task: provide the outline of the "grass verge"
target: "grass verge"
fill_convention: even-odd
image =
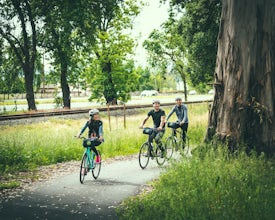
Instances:
[[[158,181],[152,183],[153,189],[151,193],[144,193],[138,196],[127,199],[118,210],[119,219],[218,219],[274,219],[275,201],[275,184],[274,159],[268,160],[264,156],[248,155],[241,153],[237,156],[229,156],[221,145],[218,150],[209,149],[205,151],[205,147],[201,146],[196,152],[191,159],[172,163],[165,173],[163,173]]]

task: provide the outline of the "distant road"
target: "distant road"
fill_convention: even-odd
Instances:
[[[158,99],[162,102],[165,103],[169,103],[174,102],[176,95],[172,95],[170,96],[157,96],[145,97],[135,96],[131,98],[133,99],[129,101],[125,104],[128,105],[145,104],[149,104],[151,103],[153,99]],[[72,109],[77,108],[86,108],[90,107],[103,106],[96,102],[89,102],[87,97],[85,98],[73,98],[71,103],[71,107]],[[213,95],[189,95],[188,97],[188,101],[202,101],[209,100],[213,99]],[[39,100],[43,100],[41,99],[37,99],[35,100],[38,102],[37,106],[36,104],[38,110],[48,110],[55,109],[55,103],[39,104]],[[4,107],[6,111],[13,111],[15,107],[15,105],[7,105],[3,106],[0,106],[0,113],[4,111]],[[17,111],[27,111],[28,107],[26,103],[22,105],[21,104],[16,106],[17,107]]]

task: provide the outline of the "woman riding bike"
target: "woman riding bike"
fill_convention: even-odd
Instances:
[[[84,148],[85,147],[88,147],[89,145],[96,155],[96,162],[99,163],[100,161],[100,157],[96,148],[96,146],[98,146],[104,141],[103,136],[103,123],[100,119],[99,110],[97,109],[93,109],[89,111],[89,113],[90,119],[86,122],[81,130],[77,136],[79,138],[80,138],[84,131],[88,128],[89,128],[88,137],[88,139],[85,139],[83,143]]]

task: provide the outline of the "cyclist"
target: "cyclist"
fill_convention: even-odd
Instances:
[[[100,119],[99,110],[97,109],[93,109],[89,111],[89,113],[90,119],[86,122],[81,130],[77,136],[80,138],[83,132],[88,128],[89,128],[88,137],[88,139],[85,139],[83,143],[83,146],[86,147],[90,146],[96,155],[96,162],[99,163],[100,161],[100,157],[96,148],[96,146],[98,146],[104,141],[103,136],[103,123]]]
[[[182,99],[179,97],[175,98],[176,104],[172,109],[166,118],[166,121],[168,121],[172,114],[175,113],[176,113],[177,117],[177,127],[175,128],[181,128],[183,132],[182,133],[182,140],[185,142],[187,130],[188,130],[188,112],[187,107],[186,105],[182,103]]]
[[[165,130],[165,111],[160,108],[160,101],[158,100],[154,100],[153,103],[153,109],[149,111],[146,117],[142,122],[140,126],[140,128],[144,128],[144,126],[146,122],[149,118],[151,116],[153,120],[155,130],[154,131],[150,136],[149,141],[152,142],[154,138],[156,143],[159,146],[162,151],[163,154],[164,152],[164,147],[163,149],[161,140],[164,134]]]

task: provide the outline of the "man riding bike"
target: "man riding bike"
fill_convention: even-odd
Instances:
[[[177,127],[175,128],[181,128],[183,132],[182,133],[182,139],[185,143],[186,138],[186,134],[188,129],[188,114],[187,107],[186,105],[182,103],[182,99],[179,97],[175,98],[176,104],[172,109],[166,118],[166,121],[168,121],[172,114],[175,113],[176,113],[177,117]]]
[[[150,116],[152,117],[154,125],[154,132],[150,135],[149,140],[151,142],[152,142],[154,138],[156,143],[159,146],[163,153],[164,153],[164,147],[163,149],[161,140],[165,132],[165,111],[160,108],[160,101],[158,100],[154,100],[153,103],[153,109],[149,111],[146,117],[142,122],[140,126],[140,128],[144,128],[145,123],[146,123]]]

